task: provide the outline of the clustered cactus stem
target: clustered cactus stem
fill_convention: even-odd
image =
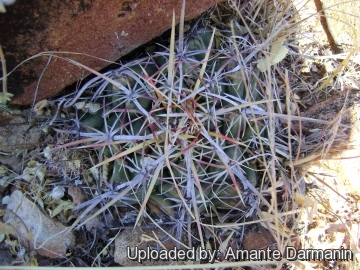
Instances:
[[[264,169],[258,163],[270,157],[268,131],[268,118],[264,116],[266,100],[260,78],[261,74],[253,64],[241,58],[239,52],[249,53],[250,43],[235,34],[243,31],[237,23],[226,29],[199,27],[187,33],[180,32],[180,39],[175,40],[175,19],[173,19],[170,47],[154,53],[146,57],[129,62],[90,80],[75,94],[66,101],[64,107],[76,107],[76,129],[62,132],[73,133],[79,140],[66,145],[83,144],[82,147],[93,148],[98,154],[99,162],[93,166],[92,172],[106,171],[98,179],[114,186],[113,192],[120,192],[116,204],[137,207],[139,213],[136,222],[148,211],[160,218],[179,221],[179,236],[183,226],[188,226],[195,221],[197,229],[201,233],[201,224],[216,219],[221,222],[228,220],[237,220],[245,215],[252,216],[259,193],[256,188],[259,180],[263,179]],[[184,29],[182,21],[180,29]],[[264,150],[260,151],[260,143]]]

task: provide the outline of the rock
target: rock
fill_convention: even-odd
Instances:
[[[35,250],[40,255],[52,258],[59,258],[64,257],[68,248],[74,247],[75,243],[75,237],[72,232],[65,232],[66,226],[50,218],[46,215],[19,190],[15,190],[12,194],[7,209],[15,213],[17,216],[8,211],[4,216],[4,221],[11,226],[16,229],[19,240],[23,241],[23,247],[29,247],[31,250]],[[26,225],[27,229],[25,228],[24,224]]]
[[[32,128],[32,124],[28,120],[26,116],[32,115],[30,110],[22,111],[17,109],[13,109],[5,111],[0,111],[0,152],[2,153],[0,156],[0,163],[10,166],[16,173],[21,173],[21,171],[23,164],[21,160],[22,156],[17,154],[32,149],[41,143],[46,143],[49,141],[43,137],[43,130]]]
[[[244,238],[243,245],[244,250],[254,250],[265,249],[268,247],[273,250],[276,246],[276,241],[269,231],[263,228],[262,232],[248,231],[245,236]]]
[[[115,240],[114,261],[124,266],[144,266],[167,265],[176,264],[182,262],[163,261],[145,260],[141,263],[129,259],[128,256],[133,256],[135,247],[139,250],[145,250],[149,247],[155,247],[155,241],[150,241],[146,242],[142,239],[145,235],[150,237],[155,238],[155,234],[167,250],[174,249],[176,244],[172,239],[161,230],[157,228],[151,229],[144,229],[136,228],[133,230],[125,230],[120,233]],[[131,249],[131,254],[127,254],[127,247]]]
[[[89,72],[65,60],[69,58],[75,60],[95,70],[100,70],[127,53],[157,36],[171,27],[172,13],[175,9],[177,21],[179,21],[181,6],[181,1],[154,0],[150,1],[144,0],[107,0],[92,1],[94,0],[71,1],[47,0],[32,1],[18,0],[14,5],[7,7],[7,12],[0,15],[0,43],[5,55],[8,73],[29,57],[46,52],[57,52],[51,57],[47,55],[38,56],[22,64],[8,76],[8,89],[14,96],[12,103],[24,105],[33,103],[35,94],[38,101],[53,96],[63,90],[63,88],[86,76]],[[194,18],[217,3],[225,0],[202,0],[200,1],[187,1],[186,10],[186,20]]]
[[[280,239],[276,240],[273,236],[277,237],[276,231],[273,231],[273,234],[268,230],[262,227],[261,226],[260,232],[254,231],[247,231],[244,238],[243,243],[243,250],[267,250],[268,248],[271,250],[279,250],[282,252],[284,252],[283,248],[286,246],[290,246],[295,248],[297,250],[301,248],[301,239],[294,231],[291,236],[287,235],[290,239],[285,238],[280,233]]]

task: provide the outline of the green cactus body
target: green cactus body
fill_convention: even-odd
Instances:
[[[242,76],[242,72],[241,71],[237,71],[227,76],[229,80],[230,85],[227,86],[225,92],[235,97],[239,97],[238,98],[244,99],[246,95],[245,82]]]
[[[126,167],[128,164],[129,163],[121,159],[120,159],[113,161],[113,171],[111,176],[110,183],[114,183],[115,182],[120,183],[127,182],[131,180],[131,175]]]
[[[193,56],[195,58],[199,61],[200,61],[204,60],[207,48],[208,48],[212,34],[211,32],[204,32],[202,33],[198,33],[198,35],[193,37],[190,37],[187,42],[187,46],[189,51]],[[211,47],[214,47],[214,43],[213,46]]]
[[[151,134],[151,131],[149,127],[145,127],[143,122],[140,120],[134,120],[133,124],[129,128],[130,130],[128,131],[132,133],[131,134],[137,135],[139,136],[143,136]]]
[[[114,129],[112,130],[120,128],[121,123],[119,117],[119,115],[114,113],[112,113],[109,118],[108,116],[107,124],[107,128],[110,129]],[[107,130],[105,128],[105,123],[103,127],[103,131]]]
[[[231,145],[233,146],[229,147],[224,151],[231,160],[237,161],[243,159],[244,155],[244,153],[241,148],[237,145]]]
[[[159,211],[159,210],[161,211],[156,213],[159,214],[166,213],[170,216],[174,216],[173,205],[171,201],[167,199],[167,197],[160,195],[155,194],[151,194],[149,201],[153,206],[152,210]]]
[[[244,171],[249,182],[254,186],[256,186],[258,181],[257,177],[258,177],[257,173],[257,169],[255,163],[251,162],[246,162],[245,164],[241,165],[241,167]]]
[[[123,93],[116,85],[111,85],[111,90],[115,91],[119,91],[119,95],[112,95],[113,106],[118,106],[120,108],[130,110],[130,115],[134,117],[136,114],[131,111],[138,109],[133,100],[137,100],[142,107],[146,110],[150,110],[153,98],[153,97],[146,94],[144,87],[146,84],[146,78],[152,76],[157,70],[156,65],[147,65],[142,68],[140,65],[135,65],[127,68],[123,75],[118,76],[114,79],[128,89],[130,93]]]
[[[246,131],[247,125],[245,117],[242,115],[230,114],[229,117],[228,121],[224,121],[224,123],[222,126],[222,130],[223,134],[225,134],[230,138],[240,140],[238,139],[243,138]]]
[[[84,115],[80,117],[82,125],[87,132],[93,132],[93,129],[101,130],[104,124],[104,119],[103,119],[101,110],[93,114],[89,113],[85,113]]]
[[[165,182],[158,186],[158,190],[159,194],[161,194],[167,198],[173,198],[179,200],[180,200],[180,196],[176,190],[173,184],[171,184],[167,182]]]
[[[241,195],[244,188],[242,180],[228,170],[240,169],[252,185],[256,185],[259,175],[255,161],[250,161],[249,153],[257,149],[257,142],[266,136],[266,120],[257,120],[258,131],[255,127],[255,116],[235,107],[240,104],[251,106],[254,101],[260,100],[262,96],[257,88],[257,73],[245,78],[244,72],[238,67],[240,60],[236,60],[236,51],[233,44],[220,29],[215,31],[215,39],[212,44],[211,51],[207,50],[214,32],[207,30],[200,30],[197,35],[191,35],[185,38],[184,49],[181,53],[174,51],[173,71],[169,66],[170,52],[166,51],[155,53],[151,57],[140,59],[120,68],[109,76],[121,84],[120,88],[109,83],[102,92],[93,90],[94,96],[90,98],[99,104],[105,104],[105,114],[107,118],[102,117],[102,110],[93,115],[87,114],[79,121],[83,124],[106,133],[111,131],[111,138],[118,136],[120,145],[113,146],[102,152],[107,156],[121,155],[119,159],[112,160],[112,169],[109,174],[109,181],[114,184],[131,183],[142,176],[141,182],[136,182],[135,194],[127,194],[132,198],[138,198],[141,206],[146,187],[154,184],[148,203],[153,213],[175,217],[180,210],[187,209],[182,203],[191,198],[189,190],[195,194],[196,201],[190,204],[193,217],[195,204],[202,215],[215,208],[220,214],[227,213],[231,209],[242,211],[244,202],[235,186],[239,187]],[[204,61],[209,52],[208,62]],[[175,188],[175,182],[181,193]],[[153,178],[155,170],[157,178]]]

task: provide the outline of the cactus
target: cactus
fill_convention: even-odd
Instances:
[[[238,44],[228,35],[230,29],[214,30],[203,28],[191,33],[185,38],[183,43],[173,42],[169,49],[156,52],[145,58],[135,60],[104,74],[107,79],[100,77],[93,79],[91,84],[86,85],[88,96],[82,95],[82,101],[96,103],[102,108],[94,113],[77,111],[81,138],[92,138],[90,146],[99,152],[99,163],[94,166],[99,169],[105,164],[109,164],[107,179],[118,190],[131,185],[131,190],[121,199],[132,205],[139,205],[141,214],[146,207],[154,214],[169,218],[186,220],[212,216],[222,220],[230,213],[243,213],[248,205],[254,202],[248,191],[252,191],[262,176],[262,171],[259,162],[261,155],[258,150],[260,144],[267,145],[268,123],[266,118],[256,118],[256,112],[264,112],[264,96],[257,82],[259,74],[255,69],[251,74],[242,70],[249,67],[243,66],[236,54]],[[103,121],[99,125],[99,115]]]

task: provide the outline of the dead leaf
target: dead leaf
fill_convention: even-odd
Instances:
[[[11,226],[0,221],[0,233],[7,234],[5,235],[14,234],[12,235],[16,234],[16,230]]]
[[[84,107],[84,108],[89,110],[89,112],[93,114],[97,112],[97,111],[101,109],[101,108],[100,104],[94,103],[87,103]]]
[[[314,205],[314,201],[310,198],[298,192],[295,192],[294,195],[294,199],[295,203],[301,206],[308,207],[312,207]]]
[[[80,110],[84,108],[85,104],[84,100],[83,102],[78,102],[73,105],[76,107],[76,109]]]
[[[283,44],[283,40],[282,39],[280,40],[275,41],[277,42],[272,43],[272,45],[270,53],[270,57],[273,64],[276,64],[282,61],[286,56],[288,52],[288,50],[285,46],[281,45]]]
[[[67,200],[69,201],[58,200],[60,201],[60,204],[52,211],[50,216],[51,218],[59,214],[64,211],[64,212],[70,209],[74,208],[74,206],[71,201]]]
[[[282,45],[286,37],[282,37],[277,40],[271,44],[271,48],[269,56],[267,56],[264,58],[258,60],[257,68],[261,71],[264,72],[270,68],[270,66],[274,65],[280,62],[285,58],[288,53],[288,50],[286,46]]]
[[[85,199],[81,189],[78,187],[68,188],[68,193],[72,198],[74,204],[77,205],[81,204]]]
[[[34,107],[34,111],[35,111],[37,115],[41,115],[45,112],[43,110],[46,106],[48,102],[45,98],[44,100],[42,100],[36,103]]]

